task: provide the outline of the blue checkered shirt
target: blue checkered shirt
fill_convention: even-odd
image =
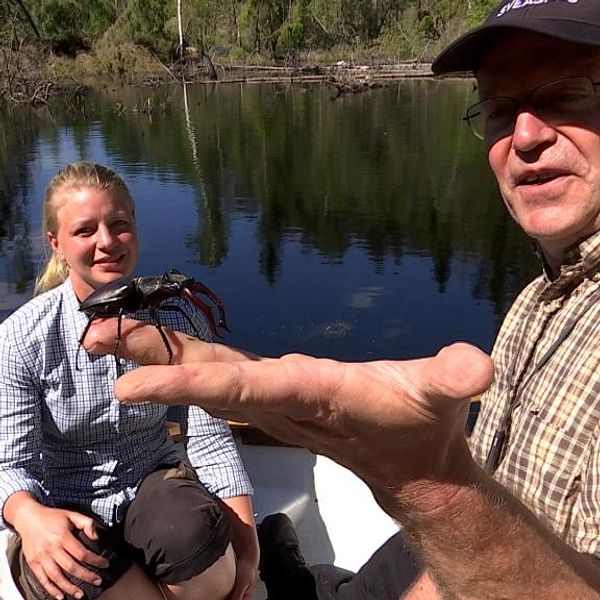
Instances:
[[[81,349],[79,353],[79,371],[74,368],[80,337],[88,319],[80,309],[69,278],[64,284],[31,300],[0,324],[0,515],[9,496],[18,491],[29,491],[42,503],[49,506],[68,506],[95,515],[108,526],[120,520],[127,505],[134,497],[141,479],[161,464],[177,462],[181,458],[166,428],[166,408],[155,404],[124,405],[114,398],[113,387],[117,375],[136,367],[136,363],[121,360],[118,369],[114,356],[92,356]],[[206,487],[221,498],[252,494],[252,488],[228,425],[197,407],[186,409],[188,458]],[[178,312],[161,313],[161,321],[168,327],[190,333],[190,326]]]

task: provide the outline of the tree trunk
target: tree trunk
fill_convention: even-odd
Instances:
[[[179,58],[183,59],[185,55],[185,44],[183,32],[182,13],[182,0],[177,0],[178,25],[179,33]]]

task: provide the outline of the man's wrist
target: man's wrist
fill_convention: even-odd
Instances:
[[[468,453],[458,458],[454,465],[443,473],[418,479],[396,483],[392,482],[384,487],[373,486],[373,491],[378,500],[393,511],[394,516],[404,524],[412,520],[447,519],[459,517],[471,507],[481,495],[489,478]]]

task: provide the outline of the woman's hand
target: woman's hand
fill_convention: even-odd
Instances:
[[[108,566],[108,561],[85,547],[74,534],[74,530],[81,530],[90,539],[98,539],[94,519],[73,511],[46,507],[34,501],[28,503],[27,510],[21,510],[10,520],[22,539],[22,550],[27,563],[40,583],[49,594],[60,600],[67,594],[79,598],[83,598],[83,591],[66,576],[74,577],[96,585],[101,583],[100,577],[83,565],[104,568]]]

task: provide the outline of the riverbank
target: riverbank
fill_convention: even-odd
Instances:
[[[105,48],[93,53],[83,53],[74,58],[55,56],[44,47],[32,45],[17,52],[5,51],[0,54],[0,100],[9,104],[24,104],[39,105],[47,103],[54,96],[81,95],[90,89],[118,85],[136,85],[155,86],[170,83],[201,83],[206,84],[296,82],[325,82],[335,88],[337,95],[355,93],[382,86],[393,80],[408,78],[424,78],[432,76],[430,63],[417,60],[405,61],[392,61],[366,56],[328,61],[329,56],[297,56],[266,64],[240,64],[197,56],[188,56],[184,59],[167,64],[161,61],[146,48],[132,44],[111,48]]]

